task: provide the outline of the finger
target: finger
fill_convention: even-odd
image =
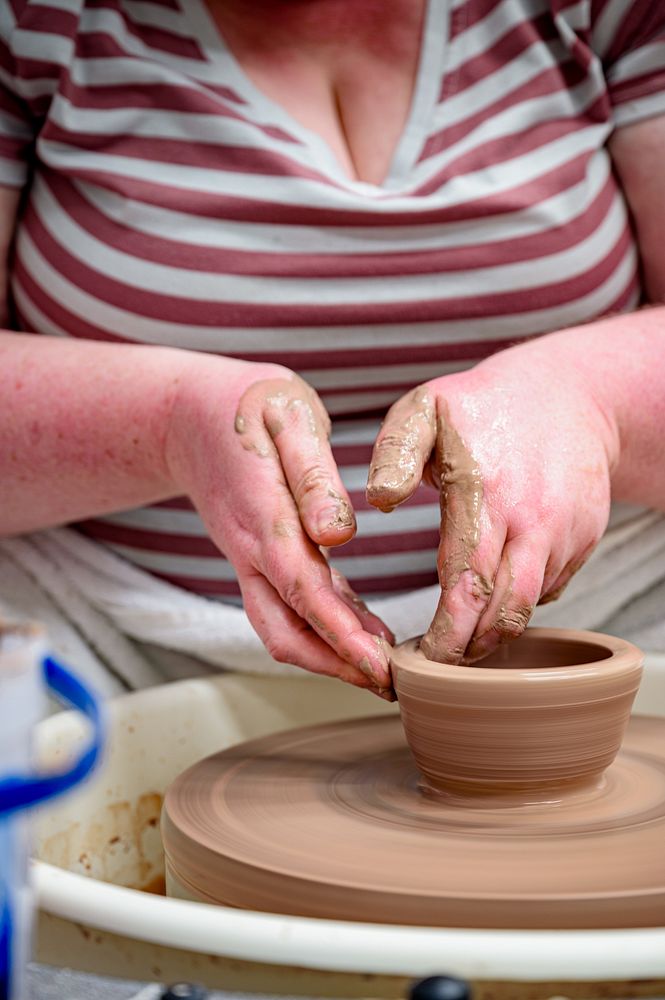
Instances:
[[[372,681],[362,670],[345,662],[291,609],[286,606],[277,592],[264,577],[251,571],[244,575],[240,582],[244,608],[252,625],[272,657],[279,662],[289,663],[318,674],[336,677],[357,687],[366,689],[390,702],[395,699],[391,689],[381,689],[373,686]]]
[[[365,630],[357,615],[335,591],[329,565],[320,551],[301,531],[285,531],[281,538],[268,539],[257,554],[255,566],[275,588],[285,604],[296,612],[344,660],[360,669],[371,679],[373,685],[382,689],[393,687],[389,664],[389,656],[383,644]],[[292,517],[297,523],[297,513],[291,499]]]
[[[486,569],[471,568],[463,570],[451,590],[442,590],[433,621],[420,643],[420,647],[427,658],[438,662],[456,664],[461,662],[467,645],[476,628],[492,594],[493,583],[489,561]],[[498,550],[496,560],[500,559]]]
[[[317,543],[329,546],[339,545],[349,540],[355,534],[356,524],[351,503],[338,471],[328,439],[330,424],[318,396],[299,379],[288,391],[274,393],[265,398],[264,421],[269,433],[277,448],[286,480],[294,497],[301,521],[309,537]]]
[[[477,627],[464,655],[464,662],[473,663],[485,657],[501,644],[519,637],[527,626],[541,593],[548,553],[544,543],[528,535],[521,535],[508,541],[504,547],[491,598],[485,611],[478,622]]]
[[[364,629],[371,634],[384,640],[390,644],[394,644],[395,638],[391,630],[378,616],[371,612],[365,603],[354,591],[346,578],[337,570],[331,567],[331,574],[334,589],[347,606],[355,613]]]
[[[543,605],[555,601],[560,597],[572,578],[584,565],[598,542],[592,542],[583,553],[575,556],[569,560],[558,575],[554,576],[548,565],[543,586],[543,593],[537,604]]]
[[[356,615],[334,590],[329,566],[318,548],[303,530],[294,496],[285,479],[282,465],[268,461],[256,471],[255,521],[244,526],[245,533],[252,537],[250,565],[267,579],[287,606],[292,609],[333,648],[340,658],[358,668],[370,678],[372,685],[383,690],[393,688],[388,655],[373,635],[364,630]],[[243,405],[240,434],[246,438],[245,447],[259,441],[263,417],[258,427],[256,409],[246,401]],[[261,390],[264,407],[269,397],[291,399],[289,395],[280,397],[285,385],[290,388],[290,380],[275,380],[276,384],[266,381]],[[257,383],[244,395],[258,391]]]
[[[447,410],[443,407],[439,417],[435,459],[436,473],[440,483],[441,519],[441,532],[437,563],[442,592],[432,624],[421,642],[421,648],[429,659],[451,663],[459,663],[491,596],[506,537],[506,528],[503,521],[491,522],[483,498],[483,488],[480,473],[473,457],[449,421]]]
[[[435,404],[430,392],[425,386],[421,386],[394,404],[389,410],[375,444],[370,465],[366,495],[369,503],[385,512],[389,512],[409,498],[420,484],[425,466],[432,451],[436,437]]]
[[[295,500],[301,522],[310,538],[317,543],[332,546],[347,542],[355,532],[355,518],[349,497],[342,483],[329,443],[330,420],[318,396],[301,378],[294,376],[289,379],[267,379],[253,384],[242,397],[236,417],[236,429],[242,436],[243,446],[264,456],[276,452],[286,481]]]

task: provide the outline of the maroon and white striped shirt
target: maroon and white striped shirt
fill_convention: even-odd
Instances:
[[[438,497],[426,487],[388,518],[368,507],[364,498],[366,469],[380,416],[396,398],[418,382],[465,367],[521,337],[571,325],[639,304],[638,262],[625,207],[605,146],[612,128],[665,112],[665,3],[661,0],[429,0],[411,113],[383,185],[348,180],[323,140],[303,127],[252,84],[220,36],[203,0],[1,0],[0,5],[0,184],[27,186],[10,280],[19,326],[47,335],[162,344],[288,365],[316,386],[334,419],[334,452],[358,515],[359,535],[332,559],[362,593],[402,590],[436,582]],[[179,499],[84,522],[79,528],[139,566],[196,592],[224,597],[238,595],[233,569],[213,545],[187,499]]]

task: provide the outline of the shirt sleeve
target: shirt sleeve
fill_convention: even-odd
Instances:
[[[665,0],[591,0],[591,42],[593,50],[602,62],[609,97],[612,107],[614,124],[620,126],[633,123],[653,116],[665,114]]]
[[[25,185],[34,154],[36,140],[46,118],[62,77],[69,72],[79,23],[86,0],[0,0],[0,185],[18,187]]]
[[[0,186],[22,187],[27,179],[36,132],[34,116],[26,100],[20,96],[25,86],[19,75],[14,49],[14,37],[24,5],[8,2],[1,4],[0,19]]]

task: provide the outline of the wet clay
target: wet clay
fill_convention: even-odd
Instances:
[[[311,387],[294,373],[290,378],[262,379],[250,385],[239,401],[235,417],[234,426],[244,448],[263,456],[270,453],[265,440],[266,434],[272,441],[282,433],[289,417],[309,433],[315,441],[329,435],[330,425],[327,415]]]
[[[422,385],[393,405],[386,416],[373,453],[366,494],[370,504],[385,512],[390,512],[414,493],[424,475],[437,482],[440,496],[443,563],[438,566],[443,596],[455,587],[464,572],[472,569],[472,557],[480,542],[483,483],[478,463],[453,425],[445,400],[436,401],[427,385]],[[451,616],[440,601],[433,623],[423,641],[423,648],[431,659],[446,661],[448,649],[444,639],[454,625]],[[474,570],[471,585],[476,594],[488,601],[492,593],[492,582]]]
[[[367,496],[369,502],[387,514],[409,497],[419,484],[423,468],[429,457],[435,441],[436,429],[435,403],[427,387],[418,387],[407,397],[398,401],[389,411],[375,449],[368,477]]]
[[[313,456],[321,455],[321,441],[329,439],[331,427],[328,415],[316,392],[299,376],[293,374],[288,378],[261,379],[249,386],[240,399],[235,416],[234,427],[243,448],[263,458],[276,455],[275,441],[289,427],[293,435],[305,435]],[[318,466],[313,469],[311,482],[303,481],[302,488],[305,493],[316,487],[323,489],[329,501],[321,516],[320,530],[348,531],[355,528],[355,517],[349,501],[329,484],[320,483],[320,470]],[[274,529],[277,537],[286,537],[281,521]]]
[[[437,420],[436,460],[435,465],[440,481],[440,492],[442,535],[446,536],[449,546],[444,565],[440,572],[443,584],[448,591],[454,587],[462,573],[471,567],[471,557],[480,540],[480,516],[483,494],[482,480],[476,460],[451,423],[447,408],[443,406]],[[483,580],[484,588],[491,594],[491,586]]]
[[[391,443],[381,469],[377,469],[386,483],[407,473],[414,475],[413,465],[421,472],[434,447],[434,474],[439,482],[441,517],[441,535],[444,559],[439,568],[439,577],[444,595],[457,585],[462,574],[472,568],[472,557],[480,542],[480,525],[483,491],[481,473],[475,458],[451,422],[447,406],[440,401],[436,418],[434,406],[427,396],[426,403],[414,394],[411,410],[403,421],[403,428],[409,428],[409,433],[391,435],[388,439]],[[448,633],[453,624],[451,616],[440,604],[434,621],[423,641],[423,649],[431,660],[445,659],[440,652],[442,636]],[[422,433],[417,443],[428,450],[414,458],[412,423],[418,419],[435,425],[436,432],[429,441]],[[476,593],[489,601],[492,591],[492,582],[474,571],[472,585]],[[370,477],[369,500],[380,506],[372,496],[372,479]],[[394,467],[393,473],[388,469],[391,455]]]
[[[241,745],[204,760],[179,777],[167,793],[162,821],[168,881],[188,896],[238,907],[330,918],[461,927],[594,928],[662,925],[665,913],[665,719],[632,718],[621,750],[615,758],[639,678],[641,653],[628,643],[591,633],[533,630],[477,667],[455,667],[443,684],[447,699],[437,701],[437,664],[426,663],[414,640],[393,652],[393,671],[412,756],[399,718],[369,719],[291,731]]]

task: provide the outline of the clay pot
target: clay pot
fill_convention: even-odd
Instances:
[[[440,792],[482,797],[520,793],[537,802],[556,797],[558,793],[597,782],[618,751],[640,681],[643,657],[639,649],[625,640],[590,632],[534,628],[474,666],[454,666],[428,660],[420,650],[418,637],[396,646],[390,661],[405,734],[427,787]]]

